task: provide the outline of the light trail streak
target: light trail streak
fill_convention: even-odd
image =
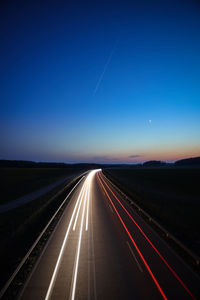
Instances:
[[[79,238],[78,242],[76,259],[74,272],[72,289],[71,298],[73,300],[75,297],[76,285],[78,270],[80,252],[82,235],[84,218],[85,216],[85,210],[87,201],[87,197],[92,181],[93,176],[97,173],[96,172],[100,171],[100,169],[98,170],[94,170],[92,171],[88,174],[82,187],[77,200],[66,232],[60,251],[51,279],[45,298],[45,300],[49,300],[54,286],[57,274],[62,258],[63,254],[69,234],[75,215],[76,213],[76,217],[74,225],[74,231],[75,229],[81,206],[82,202],[83,204],[83,211],[81,219],[81,225],[79,234]],[[88,207],[88,215],[89,213],[89,205]],[[77,209],[78,206],[78,211]]]
[[[133,244],[142,260],[148,271],[150,275],[157,287],[164,300],[167,300],[167,298],[161,287],[158,282],[150,268],[142,254],[139,249],[136,243],[122,219],[119,213],[111,199],[106,190],[99,176],[98,177],[99,181],[105,192],[113,207],[120,221],[128,235]]]
[[[79,235],[77,250],[75,265],[74,272],[72,288],[71,296],[70,299],[73,300],[75,299],[76,285],[77,280],[78,268],[80,253],[81,244],[83,228],[84,217],[85,215],[85,210],[87,198],[88,191],[89,187],[89,183],[87,181],[87,186],[86,188],[84,202],[83,206],[83,210],[82,214],[81,223]]]
[[[160,252],[157,249],[154,245],[149,239],[144,232],[126,209],[121,202],[102,177],[100,175],[101,179],[107,187],[118,202],[129,217],[134,223],[137,227],[148,242],[159,256],[165,264],[167,267],[179,282],[189,295],[195,300],[196,298],[191,292],[181,279],[176,273],[173,269],[167,262]]]
[[[85,182],[83,185],[77,201],[75,206],[71,217],[70,222],[67,229],[63,242],[58,258],[56,264],[51,280],[49,285],[45,299],[46,300],[48,300],[50,298],[51,294],[55,281],[56,277],[59,267],[62,257],[67,240],[70,230],[72,223],[77,207],[80,200],[80,196],[82,193],[83,189],[85,185]]]
[[[80,254],[81,245],[83,230],[83,225],[85,217],[86,204],[88,204],[89,199],[89,195],[92,183],[92,180],[95,175],[100,169],[99,170],[95,170],[91,171],[87,177],[85,182],[86,186],[84,193],[83,210],[81,220],[78,243],[76,256],[74,269],[72,281],[72,286],[70,294],[70,300],[74,300],[75,298],[76,290],[76,286],[78,273],[78,269]],[[87,223],[87,218],[86,219],[86,225]],[[87,216],[87,212],[86,215]],[[89,210],[89,207],[88,208]]]
[[[116,41],[111,52],[110,53],[110,54],[105,64],[102,72],[99,78],[93,93],[93,95],[94,97],[97,92],[105,74],[110,63],[114,53],[117,45],[119,41],[120,40],[116,40]]]
[[[86,188],[86,183],[84,186],[84,189],[83,189],[81,197],[80,196],[81,199],[79,203],[79,204],[76,216],[73,228],[73,231],[75,231],[76,226],[78,217],[79,215],[80,208],[84,197],[84,195]]]
[[[88,223],[89,209],[90,194],[90,189],[89,189],[87,197],[87,206],[86,221],[86,225],[85,230],[88,231]]]

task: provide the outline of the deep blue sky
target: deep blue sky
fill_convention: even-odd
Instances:
[[[29,160],[77,162],[81,161],[112,162],[132,162],[153,159],[173,160],[184,157],[200,155],[200,3],[196,1],[162,1],[58,1],[44,1],[1,1],[0,8],[1,43],[0,68],[1,85],[0,94],[1,103],[0,116],[0,132],[1,138],[0,159],[25,159]]]

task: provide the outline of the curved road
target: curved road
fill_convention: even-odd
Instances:
[[[27,282],[19,298],[24,300],[55,299],[75,299],[79,300],[88,299],[92,300],[123,299],[198,299],[200,295],[199,290],[200,280],[176,255],[160,238],[132,209],[121,197],[99,169],[90,172],[75,190],[65,211],[54,231]]]

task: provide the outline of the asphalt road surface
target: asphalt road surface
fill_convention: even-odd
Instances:
[[[55,229],[27,282],[19,298],[24,300],[55,299],[100,300],[115,299],[198,299],[200,295],[199,291],[200,283],[199,279],[140,217],[133,210],[123,199],[104,176],[100,170],[95,170],[90,172],[78,186],[72,195],[69,203],[63,215]]]

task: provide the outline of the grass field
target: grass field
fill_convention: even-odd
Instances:
[[[71,176],[77,172],[77,169],[69,168],[11,168],[0,168],[0,189],[1,191],[0,204],[2,204],[15,199],[29,193],[41,188],[54,182],[58,180],[63,177]]]
[[[44,169],[10,169],[5,171],[5,175],[7,171],[7,176],[3,181],[8,184],[2,188],[7,192],[9,188],[14,189],[18,184],[21,185],[20,189],[16,191],[29,192],[35,188],[37,189],[42,186],[50,183],[56,180],[60,177],[73,175],[73,181],[71,177],[66,181],[68,182],[63,183],[31,202],[17,208],[1,214],[0,223],[0,241],[1,245],[0,250],[0,263],[1,267],[0,284],[0,288],[4,284],[21,260],[56,210],[65,198],[74,184],[78,181],[78,177],[75,174],[84,172],[80,170]],[[26,186],[26,189],[21,189]]]
[[[200,192],[199,188],[200,168],[176,168],[132,169],[118,168],[120,169],[109,169],[104,172],[110,174],[139,205],[162,225],[182,241],[190,248],[200,256],[200,238],[199,234],[200,222],[199,214],[200,208]]]

